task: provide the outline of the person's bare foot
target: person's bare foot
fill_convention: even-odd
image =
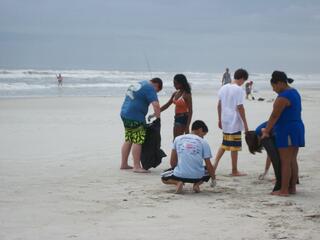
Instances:
[[[122,170],[126,170],[133,169],[133,167],[129,165],[124,165],[122,166],[121,164],[120,169]]]
[[[289,188],[289,194],[296,194],[296,188],[291,188],[293,187]]]
[[[245,173],[241,173],[243,172],[235,171],[237,172],[233,172],[229,175],[236,177],[247,176],[247,174]]]
[[[278,191],[271,192],[271,195],[284,197],[288,197],[289,195],[289,193],[283,192],[281,192],[280,190]]]
[[[200,192],[200,188],[199,184],[195,183],[193,186],[193,190],[195,193],[199,193]]]
[[[176,185],[176,189],[175,194],[181,194],[183,189],[183,184],[184,186],[183,182],[178,182]]]
[[[148,170],[146,170],[142,168],[133,168],[133,172],[138,173],[150,173],[150,171]]]

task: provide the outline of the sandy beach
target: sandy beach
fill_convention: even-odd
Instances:
[[[251,155],[244,142],[239,158],[239,170],[246,172],[248,176],[237,178],[229,177],[231,165],[229,154],[224,156],[217,171],[217,185],[214,189],[207,184],[202,185],[202,193],[194,194],[190,185],[186,185],[183,195],[174,195],[174,187],[163,185],[160,180],[160,173],[169,166],[169,157],[165,158],[160,166],[152,170],[150,174],[136,174],[129,170],[119,171],[120,147],[123,141],[123,127],[119,117],[119,113],[123,97],[69,97],[0,99],[0,240],[14,240],[101,239],[119,240],[184,239],[253,239],[320,239],[320,178],[319,113],[320,97],[318,91],[301,91],[303,102],[303,118],[306,128],[306,147],[299,152],[300,182],[295,196],[285,197],[276,197],[269,194],[272,189],[272,174],[265,180],[258,180],[259,174],[263,172],[266,154]],[[194,120],[200,119],[205,121],[210,129],[207,138],[214,156],[221,142],[221,131],[217,128],[216,93],[194,93]],[[246,101],[245,106],[249,127],[253,129],[268,118],[272,108],[272,102]],[[169,156],[172,140],[173,107],[162,114],[162,148]],[[261,94],[268,99],[276,97],[271,91]],[[160,100],[162,104],[167,100],[168,96],[162,96]]]

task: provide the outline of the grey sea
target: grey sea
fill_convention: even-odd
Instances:
[[[170,94],[173,90],[173,78],[176,73],[170,72],[143,72],[88,70],[46,70],[24,69],[0,69],[0,98],[28,97],[81,96],[122,96],[129,85],[138,81],[150,79],[153,77],[160,77],[164,82],[164,90],[160,93],[163,95]],[[223,73],[188,72],[184,72],[190,83],[194,91],[216,91],[221,85],[221,77]],[[289,76],[295,80],[294,87],[301,89],[320,89],[319,78],[320,80],[320,74],[289,74]],[[270,73],[250,73],[249,80],[254,81],[254,91],[270,89]],[[63,87],[58,87],[56,75],[61,73],[63,77]]]

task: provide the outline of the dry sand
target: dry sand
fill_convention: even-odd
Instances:
[[[237,178],[229,177],[230,167],[230,157],[226,154],[221,161],[217,173],[217,186],[213,189],[207,184],[202,185],[202,192],[198,194],[193,193],[191,185],[187,185],[183,195],[175,195],[173,187],[163,185],[160,181],[160,172],[169,166],[169,158],[164,159],[162,164],[150,174],[136,174],[130,171],[119,171],[120,149],[123,139],[123,128],[119,116],[119,110],[123,99],[116,97],[39,98],[29,99],[0,99],[0,240],[19,239],[42,240],[59,239],[147,239],[298,239],[319,239],[320,235],[320,149],[319,145],[320,99],[317,91],[303,91],[303,116],[306,127],[306,148],[302,149],[299,155],[300,173],[300,183],[297,195],[286,198],[271,196],[272,184],[269,180],[258,181],[258,175],[264,170],[265,154],[250,155],[245,145],[239,157],[239,169],[248,173],[246,177]],[[194,97],[194,119],[201,119],[208,123],[210,133],[206,136],[214,155],[221,141],[221,132],[217,129],[216,95],[201,94],[197,93]],[[254,128],[269,116],[272,106],[271,102],[246,101],[246,109],[249,126]],[[169,155],[172,138],[173,108],[162,114],[162,147]],[[269,98],[276,96],[270,93],[264,94]],[[162,104],[168,97],[161,97]]]

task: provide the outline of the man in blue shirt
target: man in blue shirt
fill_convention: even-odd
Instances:
[[[205,123],[200,120],[196,120],[192,125],[192,133],[183,135],[176,137],[174,141],[172,150],[170,163],[173,170],[171,168],[162,174],[162,182],[166,184],[171,184],[176,185],[176,193],[182,193],[183,184],[186,182],[193,183],[193,189],[196,193],[200,192],[200,185],[205,181],[207,182],[210,178],[214,179],[215,178],[213,166],[212,165],[210,159],[212,157],[210,147],[206,140],[202,138],[208,133],[208,129]],[[203,161],[205,162],[206,168],[203,165]]]
[[[122,147],[121,152],[122,156],[120,169],[133,169],[134,172],[140,173],[144,173],[149,172],[141,167],[140,159],[141,153],[141,147],[145,140],[146,133],[145,126],[145,117],[148,111],[149,105],[152,104],[154,111],[154,115],[158,118],[160,118],[160,107],[157,95],[157,92],[161,91],[162,87],[162,80],[159,78],[154,78],[149,81],[143,81],[129,86],[127,90],[125,99],[121,109],[121,113],[120,114],[124,125],[125,131],[125,141]],[[128,165],[128,157],[130,153],[132,147],[133,163],[133,167]]]

